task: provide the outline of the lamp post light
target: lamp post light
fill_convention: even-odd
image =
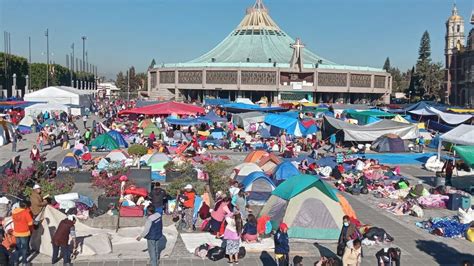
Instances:
[[[83,49],[82,53],[83,51],[82,67],[82,71],[85,72],[85,61],[86,63],[85,56],[85,42],[87,38],[86,36],[82,36],[81,38],[83,42]]]
[[[46,29],[45,33],[47,45],[47,50],[46,54],[47,60],[46,79],[46,87],[49,87],[49,29]]]

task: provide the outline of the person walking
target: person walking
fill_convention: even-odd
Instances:
[[[67,218],[63,219],[59,224],[52,238],[52,245],[53,249],[52,258],[52,264],[56,263],[61,259],[58,256],[60,250],[62,256],[64,265],[69,265],[71,262],[71,251],[69,247],[69,238],[72,237],[73,246],[73,250],[75,250],[77,246],[76,239],[76,233],[75,229],[76,217],[73,215],[68,215]]]
[[[193,224],[194,206],[196,195],[192,185],[191,184],[187,184],[184,188],[185,189],[184,196],[183,209],[184,207],[184,216],[183,220],[185,221],[185,230],[189,232],[192,232]]]
[[[17,250],[15,254],[14,262],[17,264],[21,263],[26,266],[27,260],[27,256],[29,241],[31,234],[31,230],[33,226],[33,219],[30,211],[24,201],[19,201],[19,207],[14,209],[12,212],[12,220],[14,229],[13,234],[16,239],[16,246]]]
[[[333,132],[330,136],[329,140],[330,146],[329,150],[327,151],[331,151],[331,149],[333,153],[335,153],[336,147],[336,134],[334,133]]]
[[[337,251],[337,255],[342,256],[343,256],[345,250],[346,244],[349,241],[359,238],[360,235],[357,228],[355,224],[350,221],[350,217],[346,215],[343,218],[343,226],[338,240]]]
[[[425,140],[423,136],[420,136],[418,143],[419,149],[419,153],[423,153],[424,152],[425,144]]]
[[[361,241],[360,239],[356,239],[354,240],[348,241],[342,259],[342,265],[345,266],[360,266],[362,261],[362,254]]]
[[[286,150],[287,141],[286,136],[286,132],[283,131],[280,137],[280,153],[284,153]]]
[[[87,128],[85,133],[84,134],[85,145],[88,146],[89,146],[89,145],[91,138],[92,134],[89,128]]]
[[[40,161],[41,157],[39,149],[38,151],[36,144],[35,146],[34,144],[30,152],[30,158],[33,162],[37,162]]]
[[[278,230],[277,231],[274,236],[275,253],[276,261],[278,266],[289,266],[289,254],[290,250],[289,243],[289,238],[287,233],[288,229],[288,227],[285,223],[281,223]]]
[[[224,234],[224,238],[226,241],[226,254],[229,258],[228,264],[234,264],[232,263],[238,264],[239,251],[240,247],[240,239],[243,227],[242,220],[240,213],[237,212],[226,216],[225,220],[226,220],[227,224],[225,228]]]
[[[17,152],[17,143],[18,139],[17,134],[16,132],[13,132],[11,137],[12,147],[12,152]]]
[[[87,115],[84,115],[82,118],[84,128],[86,128],[87,122],[87,118],[88,120]]]
[[[147,239],[148,254],[149,252],[151,266],[158,266],[159,264],[161,250],[164,248],[164,242],[165,238],[163,236],[163,227],[162,216],[160,213],[156,212],[154,206],[149,206],[147,209],[148,218],[147,218],[143,232],[136,238],[138,242],[143,238]]]

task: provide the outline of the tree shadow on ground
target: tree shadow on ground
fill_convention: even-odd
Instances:
[[[469,254],[461,253],[455,249],[449,246],[444,243],[434,241],[426,240],[416,240],[418,250],[420,250],[433,257],[433,258],[437,263],[439,265],[460,265],[464,261],[469,261],[474,264],[474,254]],[[469,243],[466,244],[469,245]]]

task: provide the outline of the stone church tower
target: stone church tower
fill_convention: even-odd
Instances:
[[[445,48],[446,68],[445,81],[446,103],[453,102],[453,98],[456,98],[458,73],[460,66],[456,59],[456,54],[464,49],[465,45],[464,20],[458,13],[456,5],[454,5],[451,15],[446,22]]]

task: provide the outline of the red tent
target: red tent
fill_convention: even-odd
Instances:
[[[137,108],[132,109],[128,110],[124,110],[119,113],[121,115],[133,114],[154,115],[169,115],[173,114],[182,115],[188,115],[203,114],[205,110],[201,107],[194,105],[188,104],[172,101],[170,101]]]

